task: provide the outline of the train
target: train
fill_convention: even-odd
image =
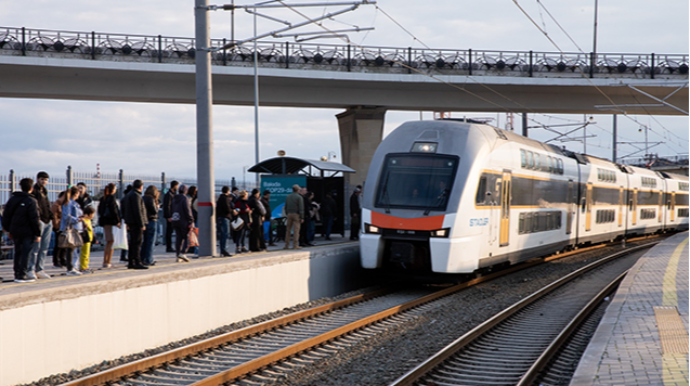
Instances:
[[[388,135],[379,145],[372,159],[364,186],[361,217],[360,258],[362,268],[409,273],[448,274],[472,274],[587,245],[648,234],[688,230],[688,177],[615,163],[598,157],[572,152],[554,145],[540,142],[484,123],[470,120],[441,119],[432,121],[416,121],[404,123]]]

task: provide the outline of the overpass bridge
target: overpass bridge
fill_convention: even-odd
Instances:
[[[500,51],[381,47],[274,42],[258,44],[261,106],[342,108],[345,112],[338,115],[343,162],[358,171],[353,180],[362,181],[373,152],[381,139],[386,110],[542,113],[607,113],[688,115],[688,54],[570,53],[523,51]],[[171,103],[196,103],[194,39],[189,38],[0,27],[0,97]],[[253,51],[246,45],[232,49],[215,51],[212,58],[214,104],[253,105]],[[211,40],[211,47],[224,47],[227,40]]]

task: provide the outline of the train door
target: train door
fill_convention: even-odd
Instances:
[[[620,228],[623,224],[623,216],[625,204],[624,193],[624,188],[620,186],[619,191],[619,196],[618,225]]]
[[[587,185],[585,204],[586,208],[585,221],[585,231],[591,231],[592,213],[592,195],[593,185],[590,181]]]
[[[575,211],[574,182],[573,180],[568,180],[568,190],[566,198],[567,202],[566,228],[566,234],[572,234],[572,228],[573,212]]]
[[[637,223],[637,208],[638,190],[633,188],[633,192],[629,207],[632,213],[632,225],[636,225]]]
[[[659,192],[658,205],[658,222],[661,223],[663,218],[663,198],[664,194],[663,192]]]
[[[676,194],[675,192],[671,192],[670,195],[669,207],[670,215],[670,222],[674,222],[675,220],[675,198]]]
[[[510,207],[511,185],[512,185],[511,174],[509,171],[504,171],[503,174],[501,190],[501,205],[499,246],[507,246],[509,243]]]

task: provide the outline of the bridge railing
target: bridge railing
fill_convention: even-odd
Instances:
[[[389,47],[365,47],[353,45],[318,44],[268,41],[257,43],[259,63],[262,67],[289,68],[335,71],[397,73],[419,73],[446,75],[484,75],[530,77],[577,77],[688,78],[688,54],[582,53],[572,52],[510,51],[438,49]],[[49,56],[97,60],[127,61],[161,63],[193,64],[195,55],[193,38],[119,34],[113,33],[46,30],[21,27],[0,27],[0,55]],[[253,43],[225,50],[219,49],[228,43],[228,39],[213,39],[211,45],[219,50],[213,53],[213,64],[229,66],[253,66]]]

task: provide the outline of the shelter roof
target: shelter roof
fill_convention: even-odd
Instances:
[[[326,171],[348,173],[354,173],[355,170],[345,165],[339,163],[316,160],[311,160],[285,156],[284,156],[267,159],[251,167],[248,171],[256,173],[287,174],[296,174],[305,168],[310,166],[322,171]]]

